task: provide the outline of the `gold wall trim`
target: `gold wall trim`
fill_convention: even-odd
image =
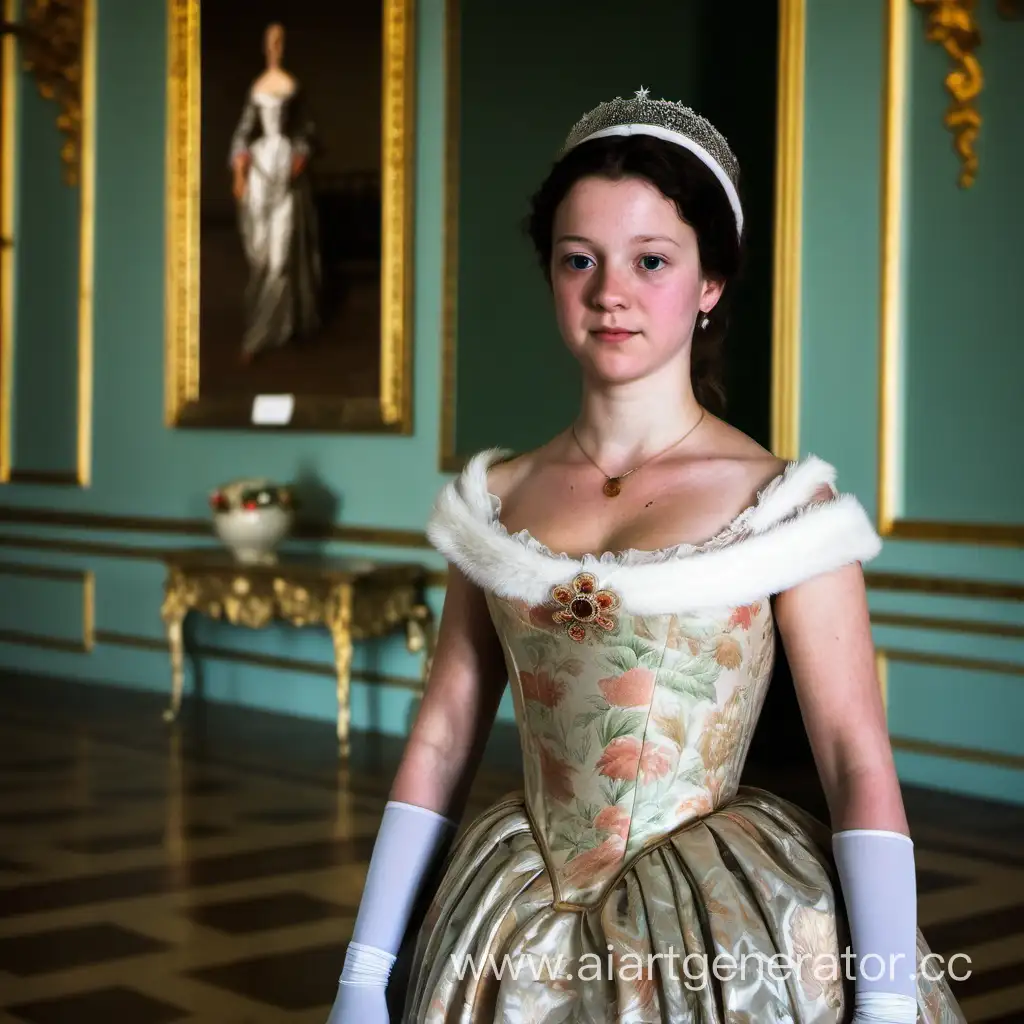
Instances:
[[[904,519],[893,519],[887,534],[893,538],[947,543],[975,543],[996,546],[1011,546],[1018,547],[1024,545],[1024,524],[998,524],[963,522],[950,522]]]
[[[925,652],[903,650],[885,647],[876,649],[876,660],[887,698],[889,691],[889,663],[898,662],[1013,675],[1024,675],[1024,664]],[[892,735],[889,739],[894,750],[925,754],[948,759],[995,765],[1017,769],[1024,768],[1024,756],[947,744],[896,735]]]
[[[983,621],[968,619],[884,612],[872,612],[870,618],[872,624],[878,626],[889,626],[912,629],[914,628],[949,632],[1024,639],[1024,625],[1010,623]]]
[[[899,484],[896,458],[900,439],[895,435],[899,419],[899,344],[902,312],[900,259],[902,247],[902,197],[904,154],[904,125],[907,112],[906,91],[906,51],[909,14],[907,0],[887,0],[888,10],[883,154],[881,322],[879,364],[879,432],[878,527],[883,536],[891,535],[895,518],[895,502]]]
[[[10,477],[12,414],[13,330],[14,326],[13,306],[14,292],[14,253],[13,246],[15,203],[15,138],[17,127],[17,105],[16,42],[12,33],[0,37],[0,62],[2,66],[2,79],[0,83],[0,484],[7,483]],[[15,0],[3,0],[3,19],[9,22],[14,20]]]
[[[1005,601],[1024,601],[1024,585],[1003,582],[949,577],[938,577],[901,573],[865,572],[865,581],[868,589],[903,592],[917,592],[940,596],[954,596]]]
[[[1024,756],[926,741],[896,735],[890,738],[891,746],[895,750],[954,760],[990,765],[1018,770],[1024,769]]]
[[[60,151],[65,183],[75,187],[80,180],[83,126],[83,93],[85,88],[82,75],[84,22],[90,14],[86,9],[89,0],[22,0],[19,13],[22,17],[15,30],[21,42],[22,64],[25,70],[34,75],[41,97],[55,102],[59,109],[56,123],[65,140]]]
[[[416,21],[415,0],[383,0],[381,129],[382,227],[380,307],[380,383],[377,397],[351,397],[296,394],[293,420],[275,430],[368,431],[409,435],[412,431],[412,282],[413,232]],[[201,83],[200,0],[167,0],[168,26],[165,275],[165,425],[172,427],[250,427],[252,397],[208,397],[200,389],[200,215]]]
[[[457,376],[456,337],[457,333],[459,234],[458,207],[460,180],[460,75],[461,10],[459,0],[446,0],[445,11],[444,65],[445,73],[445,157],[444,182],[442,314],[441,333],[442,343],[440,433],[439,444],[439,466],[442,472],[461,472],[467,460],[456,453],[455,415]]]
[[[93,571],[11,562],[0,562],[0,575],[49,580],[53,581],[79,583],[82,588],[82,626],[80,639],[72,639],[18,630],[0,629],[0,642],[17,644],[74,653],[84,654],[92,651],[95,643],[95,577]]]
[[[899,649],[886,646],[879,649],[888,661],[957,669],[971,671],[979,671],[997,674],[1024,675],[1024,663],[979,658],[930,652]]]
[[[383,0],[384,44],[382,93],[383,137],[382,167],[385,175],[382,203],[383,230],[382,249],[380,417],[384,426],[407,434],[412,432],[412,313],[413,199],[415,187],[415,70],[417,13],[414,0]]]
[[[99,530],[213,537],[212,526],[208,520],[200,518],[192,519],[151,516],[129,516],[58,510],[34,507],[0,507],[0,523]],[[296,539],[324,540],[408,548],[431,548],[424,531],[393,528],[333,524],[329,525],[299,525],[294,534]]]
[[[303,659],[288,658],[253,652],[248,652],[212,645],[200,645],[194,648],[194,653],[200,657],[286,671],[291,671],[323,676],[332,680],[336,679],[336,668],[333,662],[329,663]],[[132,648],[168,654],[167,640],[108,630],[98,630],[96,634],[96,643]],[[392,686],[422,692],[422,682],[417,678],[391,675],[365,671],[352,671],[352,680],[374,685]]]
[[[954,146],[962,166],[958,182],[963,189],[973,185],[977,171],[978,159],[974,147],[983,120],[974,103],[983,88],[983,72],[974,51],[981,45],[981,36],[973,11],[976,0],[912,0],[927,12],[926,39],[942,46],[954,64],[945,79],[945,85],[953,100],[944,118],[945,127],[954,135]]]
[[[878,529],[881,535],[906,540],[1018,547],[1024,545],[1024,524],[997,524],[906,519],[899,515],[900,461],[903,440],[900,429],[900,398],[902,389],[903,285],[903,233],[905,178],[905,134],[910,112],[907,93],[909,19],[913,8],[908,0],[887,0],[886,70],[882,178],[881,314],[880,319],[878,459]],[[949,9],[960,7],[959,3],[950,2]]]
[[[109,557],[155,561],[161,561],[174,554],[177,549],[173,547],[136,545],[4,535],[0,534],[0,548],[52,551],[86,556]],[[429,588],[445,588],[448,582],[446,570],[435,570],[424,573],[425,585]]]
[[[81,216],[79,253],[80,263],[80,289],[78,299],[78,424],[77,469],[79,486],[90,486],[92,474],[93,386],[94,364],[93,320],[94,310],[95,201],[96,51],[97,17],[96,0],[85,0],[83,36],[82,102],[83,118],[81,138],[80,189]]]
[[[80,0],[76,3],[60,5],[34,4],[27,11],[27,27],[40,32],[57,51],[56,57],[44,50],[37,52],[27,39],[22,45],[26,68],[35,74],[42,96],[56,100],[61,107],[56,122],[67,138],[59,155],[65,167],[65,181],[79,190],[77,326],[76,445],[75,468],[64,471],[12,468],[11,429],[11,402],[13,362],[14,244],[13,236],[15,157],[13,136],[17,130],[13,90],[17,49],[12,35],[4,36],[4,120],[13,139],[4,138],[4,215],[1,233],[8,242],[2,285],[3,321],[0,330],[6,340],[0,353],[0,433],[0,483],[88,487],[91,481],[93,373],[93,314],[95,199],[96,0]],[[5,17],[13,22],[14,0],[5,3]]]
[[[801,323],[803,160],[805,65],[806,0],[780,0],[779,11],[774,250],[772,351],[772,450],[779,457],[792,460],[799,457],[801,371],[800,367]]]
[[[111,543],[5,535],[0,535],[0,548],[46,551],[87,556],[108,557],[147,560],[160,560],[168,549],[163,547],[150,547]]]

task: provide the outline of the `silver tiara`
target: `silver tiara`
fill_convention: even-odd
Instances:
[[[651,99],[646,88],[641,87],[632,97],[625,99],[619,97],[601,104],[584,115],[571,129],[562,148],[562,155],[588,140],[609,136],[650,135],[684,147],[700,159],[715,174],[728,198],[736,219],[738,233],[742,233],[743,214],[738,192],[739,164],[726,139],[709,121],[691,109],[678,102]]]

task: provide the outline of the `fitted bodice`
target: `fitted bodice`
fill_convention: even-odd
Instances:
[[[599,591],[594,576],[585,572],[556,590],[543,606],[490,596],[491,614],[505,653],[523,754],[526,803],[561,903],[585,904],[600,897],[607,886],[643,849],[734,796],[770,676],[774,651],[774,629],[768,598],[745,605],[656,615],[621,614],[619,597],[613,590]]]
[[[757,495],[757,500],[705,543],[683,543],[658,551],[629,551],[572,557],[550,551],[526,531],[510,535],[500,523],[500,504],[487,487],[486,467],[505,453],[493,450],[474,456],[460,477],[443,488],[427,529],[431,542],[483,590],[505,655],[523,753],[526,806],[559,903],[592,906],[641,853],[700,817],[721,809],[735,794],[775,661],[772,596],[811,577],[877,555],[882,543],[855,496],[836,491],[833,467],[812,455],[792,464]]]
[[[262,91],[253,91],[252,98],[258,112],[262,131],[264,139],[275,139],[283,136],[283,127],[284,113],[289,97]]]

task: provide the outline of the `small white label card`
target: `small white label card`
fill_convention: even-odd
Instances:
[[[252,424],[265,425],[287,425],[291,420],[294,409],[294,395],[282,394],[284,395],[257,395],[253,401],[251,418]]]

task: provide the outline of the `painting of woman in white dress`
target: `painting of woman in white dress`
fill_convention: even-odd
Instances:
[[[320,325],[321,274],[317,218],[309,176],[309,163],[314,143],[314,129],[302,89],[295,77],[284,68],[285,28],[279,23],[271,23],[264,32],[265,69],[253,82],[231,140],[230,155],[233,194],[238,205],[239,230],[250,273],[244,297],[245,325],[240,357],[245,364],[264,351],[316,333]]]
[[[414,162],[411,58],[416,49],[411,0],[169,0],[167,184],[168,265],[166,350],[168,421],[176,426],[313,431],[407,431],[411,423],[410,322]],[[265,395],[290,395],[287,423],[262,419]]]

